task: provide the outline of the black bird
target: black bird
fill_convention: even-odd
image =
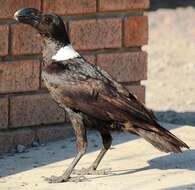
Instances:
[[[18,22],[30,25],[39,32],[43,40],[43,53],[42,76],[47,87],[52,97],[61,107],[65,109],[68,114],[75,132],[78,152],[75,158],[63,175],[59,177],[52,176],[49,180],[51,182],[63,182],[76,180],[78,178],[71,178],[70,176],[78,162],[86,151],[87,142],[86,129],[91,128],[98,130],[102,136],[103,146],[97,158],[88,169],[83,169],[79,174],[98,174],[97,167],[105,154],[111,145],[112,139],[110,131],[115,130],[132,133],[141,136],[159,150],[166,152],[171,152],[180,153],[182,147],[189,148],[187,145],[167,130],[160,126],[153,113],[144,106],[133,94],[129,93],[127,89],[117,82],[107,73],[95,65],[89,63],[77,52],[72,47],[62,19],[57,15],[50,13],[45,13],[33,8],[25,8],[17,11],[13,16]]]

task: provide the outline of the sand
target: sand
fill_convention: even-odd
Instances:
[[[60,141],[35,148],[31,148],[28,152],[18,154],[0,159],[0,175],[2,176],[0,179],[0,190],[62,190],[66,189],[83,190],[111,190],[115,189],[120,190],[138,190],[157,190],[164,189],[169,190],[182,189],[195,189],[195,139],[193,134],[195,134],[195,128],[190,126],[164,125],[165,127],[172,128],[172,132],[189,144],[192,150],[187,150],[182,154],[175,155],[173,154],[167,154],[160,152],[154,148],[144,140],[135,136],[127,134],[113,134],[113,145],[111,149],[107,154],[101,163],[100,168],[112,168],[111,173],[112,174],[99,176],[87,176],[87,181],[76,183],[71,182],[59,184],[48,184],[43,177],[48,177],[51,175],[60,175],[72,160],[72,159],[75,154],[75,144],[72,138],[64,141]],[[89,145],[88,154],[85,155],[79,164],[77,168],[88,167],[98,154],[98,150],[100,147],[100,140],[96,133],[89,133]]]
[[[176,10],[168,9],[161,9],[157,11],[148,13],[150,29],[149,44],[148,46],[143,48],[148,52],[148,80],[143,83],[146,85],[146,102],[147,106],[158,112],[157,114],[160,120],[166,122],[195,125],[195,49],[195,24],[194,20],[195,16],[195,8],[189,7],[187,8],[177,8]]]

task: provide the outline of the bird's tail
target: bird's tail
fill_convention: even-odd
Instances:
[[[152,126],[148,124],[144,124],[143,126],[138,125],[134,125],[129,128],[129,125],[125,125],[124,130],[126,131],[135,133],[143,138],[150,143],[155,147],[161,151],[166,152],[172,152],[177,153],[182,152],[182,149],[180,148],[187,148],[189,149],[188,145],[186,144],[170,132],[158,124],[155,125],[157,126]]]

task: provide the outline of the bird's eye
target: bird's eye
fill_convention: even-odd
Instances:
[[[50,24],[52,21],[53,20],[49,17],[45,17],[44,21],[46,22],[44,23]]]

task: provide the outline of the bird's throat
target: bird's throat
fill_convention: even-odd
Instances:
[[[42,44],[42,50],[43,60],[46,64],[47,63],[51,62],[52,58],[52,56],[56,54],[63,46],[63,44],[61,44],[53,40],[46,38],[44,38]]]
[[[73,49],[72,45],[68,44],[70,45],[67,45],[59,49],[56,54],[52,56],[52,60],[59,61],[65,61],[71,59],[73,59],[80,56],[78,52],[74,50],[74,47]]]
[[[43,56],[43,60],[48,63],[52,61],[65,61],[71,59],[73,59],[80,56],[78,52],[74,50],[72,46],[69,44],[67,45],[61,44],[52,40],[48,39],[44,39],[43,46],[43,52],[42,50]]]

